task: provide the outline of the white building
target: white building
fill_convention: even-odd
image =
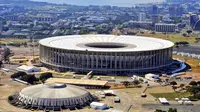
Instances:
[[[16,101],[15,103],[19,103],[18,107],[24,107],[25,104],[28,107],[34,107],[41,110],[57,111],[61,111],[65,109],[74,108],[75,108],[78,103],[79,107],[83,107],[91,103],[94,99],[92,95],[86,90],[77,86],[71,85],[62,84],[56,83],[43,83],[45,84],[40,84],[32,86],[27,87],[21,90],[17,95],[13,96]],[[103,105],[98,105],[102,108],[106,106]],[[26,82],[19,80],[18,80],[17,81],[24,83]]]
[[[144,13],[139,13],[139,16],[138,21],[146,21],[146,14]]]
[[[168,100],[165,98],[158,98],[159,101],[163,104],[169,104]]]
[[[157,75],[149,73],[150,74],[146,74],[145,77],[147,79],[151,81],[155,81],[159,80],[159,75]]]
[[[159,23],[155,24],[155,31],[158,32],[175,32],[176,27],[175,24],[168,24]]]
[[[92,102],[90,105],[90,107],[96,110],[104,110],[108,108],[108,105],[103,103],[96,102]]]
[[[115,95],[115,92],[112,90],[104,90],[103,93],[104,91],[105,95]]]
[[[23,65],[17,68],[18,71],[23,71],[29,73],[38,72],[42,71],[40,70],[42,69],[32,66]]]

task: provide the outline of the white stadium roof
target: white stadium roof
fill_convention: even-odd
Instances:
[[[41,45],[50,47],[54,48],[70,50],[82,51],[86,51],[105,52],[126,52],[143,51],[147,51],[163,49],[169,48],[173,46],[175,44],[169,41],[155,38],[138,36],[127,36],[123,35],[119,36],[113,35],[71,35],[69,36],[63,36],[48,38],[40,40],[40,42],[39,42]],[[104,47],[110,46],[111,44],[111,48],[106,48]]]
[[[65,88],[65,84],[48,83],[44,83],[46,84],[41,84],[28,87],[21,90],[20,94],[24,94],[22,95],[35,98],[53,98],[51,99],[56,98],[71,98],[84,96],[84,95],[89,92],[84,89],[80,87],[71,85],[66,85],[66,86]]]
[[[27,87],[23,89],[19,92],[19,96],[17,96],[17,102],[20,102],[20,105],[17,106],[31,105],[31,107],[35,107],[39,109],[48,109],[50,110],[56,108],[64,108],[75,107],[78,103],[80,107],[81,106],[85,106],[85,104],[90,103],[92,100],[93,102],[93,96],[86,90],[80,87],[75,86],[71,85],[62,84],[50,83],[44,83],[46,84],[41,84]]]

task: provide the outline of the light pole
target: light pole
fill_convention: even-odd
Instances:
[[[32,52],[33,62],[34,60],[34,46],[35,48],[34,43],[34,35],[32,38]]]

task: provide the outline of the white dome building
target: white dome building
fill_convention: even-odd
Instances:
[[[45,84],[41,84],[25,88],[20,91],[19,94],[14,97],[15,102],[11,102],[14,106],[16,103],[23,107],[28,108],[44,110],[58,110],[72,108],[76,108],[85,106],[93,101],[93,96],[86,90],[82,88],[76,86],[63,84],[56,84],[49,83]]]

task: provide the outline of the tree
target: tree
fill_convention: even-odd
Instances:
[[[140,84],[139,80],[135,80],[131,83],[134,85],[139,85]]]
[[[88,34],[89,33],[89,29],[86,27],[84,28],[82,28],[79,33],[79,34],[83,35],[81,34]]]
[[[195,81],[191,81],[189,84],[189,85],[196,86],[197,86],[197,82]]]
[[[155,109],[157,110],[153,112],[177,112],[177,109],[176,108],[172,109],[174,108],[169,108],[169,110],[167,111],[162,110],[158,109]]]
[[[167,82],[170,80],[168,78],[164,80]]]
[[[14,73],[14,74],[9,77],[11,78],[20,78],[28,75],[24,72],[18,71],[20,72]]]
[[[175,45],[179,46],[180,45],[185,46],[189,45],[189,43],[185,41],[181,41],[179,42],[175,42]]]
[[[181,34],[185,37],[188,35],[185,33]]]
[[[172,86],[172,88],[174,91],[178,88],[176,86]]]
[[[141,78],[139,78],[140,83],[141,82],[143,82],[145,81]]]
[[[189,89],[191,87],[189,86],[185,86],[186,89]]]
[[[85,19],[87,18],[82,17],[81,19],[80,17],[80,21],[82,21],[82,22],[87,20]]]
[[[168,77],[167,79],[165,79],[166,82],[170,82],[169,81]]]
[[[112,32],[113,28],[114,28],[112,24],[102,24],[97,26],[96,25],[96,30],[98,34],[108,34]]]
[[[36,80],[37,81],[39,80],[34,76],[36,75],[27,75],[20,78],[20,79],[24,81],[29,83],[30,84],[35,84]]]
[[[173,80],[170,84],[174,86],[178,84],[174,81]]]
[[[197,83],[200,87],[200,81],[197,81]]]
[[[10,102],[14,100],[13,96],[9,96],[8,99],[9,103]]]
[[[11,75],[11,78],[16,78],[24,81],[29,83],[30,84],[35,84],[36,80],[37,81],[39,80],[34,76],[36,75],[28,75],[24,72],[18,71],[20,72],[14,73],[15,74]]]
[[[3,63],[0,59],[0,69],[3,65]]]
[[[168,111],[159,110],[161,109],[155,109],[157,110],[153,112],[166,112]]]
[[[183,89],[183,88],[185,85],[184,84],[180,84],[181,89]]]
[[[196,86],[193,86],[188,88],[187,87],[187,91],[191,93],[191,95],[192,93],[194,98],[198,98],[199,97],[200,87]]]
[[[53,74],[51,72],[48,72],[41,74],[39,78],[39,80],[40,80],[44,83],[47,79],[53,77]]]
[[[11,52],[9,48],[7,47],[5,47],[4,50],[3,55],[3,59],[5,62],[9,62],[9,57],[11,54]]]
[[[174,86],[178,84],[174,81],[173,80],[170,84],[172,85],[172,88],[174,91],[178,88]]]
[[[187,32],[189,36],[192,32],[192,30],[188,30],[185,32]]]
[[[121,83],[126,87],[128,87],[130,84],[130,82],[128,81],[122,81]]]
[[[168,112],[177,112],[177,111],[176,107],[175,109],[169,108]]]

